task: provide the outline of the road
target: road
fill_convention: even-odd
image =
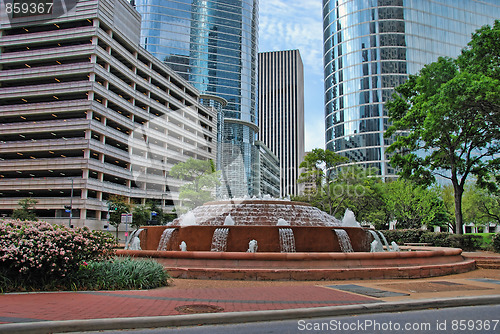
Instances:
[[[304,319],[282,321],[247,323],[243,324],[171,328],[91,332],[85,334],[95,333],[108,334],[157,334],[161,333],[176,334],[217,334],[236,333],[240,334],[313,333],[340,333],[344,334],[379,333],[432,333],[439,334],[500,333],[500,305],[490,305],[486,306],[478,306],[436,309],[395,313],[384,313],[355,316],[349,316],[326,318]]]

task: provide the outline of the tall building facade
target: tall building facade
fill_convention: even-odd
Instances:
[[[280,174],[279,161],[275,154],[271,152],[269,148],[263,143],[259,141],[256,141],[256,145],[259,149],[259,167],[260,171],[259,175],[260,195],[263,196],[269,195],[272,197],[276,198],[280,197]]]
[[[483,25],[490,24],[500,17],[500,3],[496,0],[323,0],[324,40],[325,118],[326,148],[349,158],[352,164],[362,164],[367,167],[376,167],[383,177],[395,176],[395,172],[388,163],[390,158],[386,152],[386,147],[392,143],[382,136],[388,125],[388,116],[383,104],[390,99],[395,87],[405,82],[409,74],[416,74],[424,65],[435,61],[441,56],[456,57],[471,39],[471,34]]]
[[[179,196],[179,188],[184,182],[168,178],[168,172],[174,164],[185,161],[191,157],[204,160],[215,159],[216,143],[217,112],[215,107],[200,102],[214,97],[204,96],[178,74],[139,46],[140,16],[126,0],[80,0],[72,11],[59,17],[34,16],[10,19],[1,16],[0,25],[0,177],[0,215],[10,217],[19,200],[30,197],[38,201],[35,207],[39,218],[53,223],[69,224],[71,215],[71,225],[102,229],[107,225],[108,207],[106,201],[113,195],[125,196],[134,204],[144,204],[148,199],[170,211]],[[66,205],[73,205],[70,214],[64,210]]]
[[[290,50],[286,51],[279,51],[259,53],[259,139],[266,144],[279,159],[281,175],[280,186],[280,196],[299,195],[301,186],[296,182],[300,174],[299,167],[304,158],[304,82],[303,65],[299,50]]]
[[[222,159],[217,161],[217,168],[222,171],[223,185],[220,189],[220,196],[237,197],[258,195],[259,190],[258,179],[258,149],[255,145],[257,131],[257,86],[258,0],[135,0],[135,6],[142,16],[141,44],[156,57],[171,67],[203,93],[214,94],[225,99],[228,103],[223,109],[224,122],[220,124],[219,133],[223,134],[219,147]]]

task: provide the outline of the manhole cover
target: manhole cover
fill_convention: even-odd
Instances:
[[[222,312],[224,309],[220,307],[214,305],[198,304],[194,304],[190,305],[184,305],[176,307],[175,310],[182,313],[192,313],[190,314],[199,313],[211,313]]]

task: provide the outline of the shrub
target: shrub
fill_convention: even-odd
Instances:
[[[1,272],[0,283],[8,281],[20,282],[34,288],[45,285],[53,280],[57,281],[60,277],[64,277],[69,273],[78,270],[81,263],[85,261],[107,259],[114,254],[115,240],[110,234],[99,231],[91,231],[86,227],[73,229],[44,222],[9,220],[0,220],[0,256]]]
[[[471,251],[481,249],[482,243],[482,237],[477,235],[469,234],[459,235],[451,234],[450,238],[452,242],[452,247],[455,247],[463,249],[465,251]]]
[[[80,270],[71,277],[74,285],[83,290],[109,290],[132,289],[150,289],[168,285],[169,276],[161,264],[151,259],[144,259],[136,260],[128,258],[117,258],[104,261],[90,261],[88,264],[80,266]]]
[[[425,231],[421,236],[419,242],[432,244],[432,246],[441,247],[456,247],[450,237],[452,234],[448,232],[435,232]]]
[[[387,238],[389,243],[393,241],[399,245],[403,245],[405,243],[417,243],[422,242],[421,237],[426,231],[419,229],[399,229],[395,230],[384,230],[383,233]]]
[[[460,248],[467,251],[481,249],[482,245],[482,237],[477,235],[468,234],[462,235],[458,235],[447,232],[432,232],[419,229],[404,229],[402,230],[393,230],[383,231],[384,234],[389,242],[395,241],[397,244],[402,245],[405,243],[429,243],[433,246],[442,247],[451,247]]]
[[[500,233],[498,233],[493,236],[493,240],[492,244],[494,251],[500,253]]]

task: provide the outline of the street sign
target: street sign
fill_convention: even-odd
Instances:
[[[130,213],[125,213],[121,214],[121,223],[132,223],[132,214]]]

